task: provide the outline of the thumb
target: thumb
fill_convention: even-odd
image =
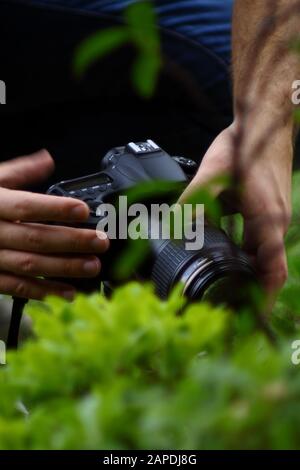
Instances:
[[[180,198],[180,202],[183,202],[193,195],[194,192],[201,188],[207,189],[212,196],[217,197],[228,185],[228,180],[226,184],[226,176],[230,175],[232,168],[233,143],[232,136],[232,131],[228,128],[218,135],[207,151],[202,160],[199,170]]]
[[[200,190],[204,190],[208,192],[212,197],[217,198],[224,190],[228,188],[228,180],[229,174],[228,167],[224,165],[224,163],[217,160],[213,161],[213,159],[204,159],[197,173],[193,179],[189,184],[181,196],[179,200],[180,204],[185,202]]]
[[[11,189],[21,188],[45,180],[53,171],[55,166],[51,155],[45,150],[42,150],[30,155],[13,159],[0,164],[0,186]]]
[[[283,286],[287,279],[288,272],[287,259],[284,241],[284,233],[285,233],[283,217],[279,214],[278,216],[263,214],[263,215],[244,220],[244,243],[243,248],[249,255],[253,257],[261,281],[267,293],[277,293]]]

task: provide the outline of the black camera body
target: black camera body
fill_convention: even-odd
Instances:
[[[223,231],[210,225],[205,225],[204,247],[197,251],[185,249],[185,240],[164,240],[150,241],[151,256],[147,256],[147,263],[138,269],[132,277],[153,282],[157,293],[161,298],[166,298],[177,283],[182,282],[184,295],[191,300],[198,300],[204,297],[217,303],[226,303],[232,305],[240,302],[240,298],[246,296],[248,286],[256,282],[254,269],[245,253],[229,239]],[[89,219],[79,227],[96,229],[100,217],[97,213],[98,206],[115,201],[116,197],[139,185],[153,181],[162,181],[179,184],[185,187],[198,168],[194,161],[181,157],[172,157],[151,140],[145,142],[133,143],[110,150],[101,161],[101,171],[95,174],[59,183],[52,186],[47,193],[52,195],[76,198],[86,202],[90,209]],[[112,243],[109,251],[101,260],[103,268],[101,278],[106,286],[113,285],[116,281],[111,268],[120,252],[122,244],[117,240]],[[82,291],[89,292],[99,288],[100,279],[94,280],[81,280],[78,284],[68,280]]]
[[[179,183],[186,183],[188,179],[197,169],[197,165],[194,161],[180,157],[172,157],[165,152],[155,143],[151,139],[144,143],[130,143],[124,147],[117,147],[109,151],[101,161],[101,172],[72,180],[61,182],[52,186],[46,193],[53,195],[76,198],[86,202],[90,208],[90,216],[84,225],[87,228],[95,228],[100,218],[96,216],[96,209],[102,203],[113,201],[116,195],[124,193],[131,188],[146,182],[157,180]]]

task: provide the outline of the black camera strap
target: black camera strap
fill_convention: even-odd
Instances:
[[[18,344],[20,328],[24,307],[28,301],[28,299],[19,298],[17,297],[13,297],[13,304],[11,317],[9,329],[7,339],[7,350],[18,349]]]

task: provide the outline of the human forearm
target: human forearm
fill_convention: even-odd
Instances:
[[[299,58],[294,54],[288,51],[288,47],[292,38],[299,35],[300,0],[279,0],[271,2],[259,0],[235,0],[233,24],[233,64],[234,98],[236,120],[240,117],[245,105],[252,106],[255,120],[260,119],[262,126],[262,130],[277,120],[278,124],[278,131],[292,135],[293,129],[293,118],[291,96],[292,84],[300,75]],[[295,4],[299,5],[299,15],[295,10],[288,15],[287,11],[295,8]],[[258,34],[264,29],[265,35]]]
[[[217,194],[223,190],[222,185],[210,184],[220,175],[226,173],[234,176],[233,181],[239,180],[241,191],[234,191],[232,205],[242,214],[244,223],[244,249],[251,256],[262,284],[271,297],[284,283],[287,277],[287,263],[284,244],[284,236],[289,224],[291,212],[291,184],[293,149],[293,124],[292,82],[300,77],[300,69],[298,57],[290,51],[288,46],[291,39],[299,35],[298,28],[300,16],[300,0],[235,0],[233,26],[233,70],[234,92],[234,122],[218,136],[208,150],[202,161],[199,171],[184,194],[183,200],[198,186],[209,185]],[[297,3],[299,10],[290,12]]]

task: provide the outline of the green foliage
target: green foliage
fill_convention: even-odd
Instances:
[[[273,315],[273,321],[276,326],[280,325],[282,332],[286,332],[286,334],[295,333],[299,329],[300,323],[300,298],[299,294],[300,288],[300,239],[299,235],[300,215],[300,171],[294,175],[293,184],[293,196],[292,200],[293,208],[293,219],[288,233],[286,239],[289,269],[289,278],[288,282],[281,293]],[[300,339],[300,334],[297,335]]]
[[[132,5],[126,10],[126,17],[131,38],[138,51],[138,57],[134,65],[132,78],[137,90],[142,96],[147,97],[151,96],[155,89],[157,78],[161,65],[160,44],[160,40],[157,27],[157,23],[153,8],[149,2],[142,1]]]
[[[118,282],[123,282],[131,278],[133,274],[139,269],[146,260],[148,255],[150,254],[150,248],[148,240],[139,239],[135,240],[129,240],[127,246],[120,255],[114,266],[114,275]]]
[[[137,1],[128,7],[125,12],[125,24],[121,26],[100,31],[89,37],[80,44],[75,54],[73,66],[75,73],[78,77],[82,76],[91,65],[101,58],[107,55],[126,43],[130,43],[134,45],[137,51],[137,57],[132,70],[132,81],[138,93],[145,98],[151,97],[155,89],[158,76],[161,65],[160,40],[158,30],[156,24],[156,17],[151,2],[145,1]]]
[[[291,277],[278,302],[272,320],[278,338],[275,346],[258,326],[249,312],[237,314],[204,303],[186,307],[177,290],[167,302],[158,301],[150,287],[133,283],[116,290],[111,301],[100,295],[78,296],[73,304],[57,298],[51,298],[45,303],[31,302],[26,310],[33,317],[35,336],[24,344],[21,349],[8,355],[8,365],[0,368],[0,449],[166,449],[300,449],[300,367],[292,364],[292,343],[300,338],[299,323],[300,306],[299,287],[299,243],[292,236],[292,243],[288,243]],[[299,201],[298,192],[300,175],[296,175],[294,201],[296,224]],[[185,307],[184,315],[177,314]]]
[[[233,314],[204,304],[191,306],[180,316],[176,314],[182,306],[182,301],[176,292],[167,302],[161,302],[154,296],[149,287],[132,284],[117,291],[110,302],[98,294],[91,297],[78,296],[73,306],[57,298],[50,298],[46,304],[32,303],[28,309],[34,320],[36,338],[26,343],[19,352],[9,354],[7,367],[1,369],[0,382],[0,449],[11,449],[198,448],[202,449],[259,448],[294,448],[300,445],[299,417],[300,371],[291,364],[290,341],[283,342],[275,349],[261,332],[241,325],[248,322],[247,318],[237,320]]]
[[[99,31],[85,40],[79,47],[76,54],[74,64],[74,70],[77,76],[81,76],[86,70],[86,69],[100,58],[108,54],[118,47],[124,44],[129,38],[128,31],[124,28],[113,28],[102,31]]]
[[[156,203],[161,204],[162,201],[171,205],[176,204],[187,185],[183,183],[172,182],[157,180],[151,181],[146,181],[133,187],[126,191],[127,201],[128,206],[137,203],[146,203],[144,204]],[[220,202],[214,195],[213,189],[220,184],[224,187],[230,183],[229,179],[225,177],[218,177],[206,185],[195,191],[185,199],[185,202],[191,205],[195,214],[197,204],[201,204],[205,206],[205,216],[207,220],[216,225],[220,225],[222,210]],[[150,246],[147,240],[141,239],[129,242],[127,246],[115,264],[115,278],[122,281],[131,278],[133,273],[140,268],[150,252]],[[169,224],[171,239],[174,234],[177,227],[180,233],[184,233],[184,215],[182,211],[181,217],[169,216],[169,213],[164,219],[165,224]],[[117,207],[119,202],[116,202]]]

